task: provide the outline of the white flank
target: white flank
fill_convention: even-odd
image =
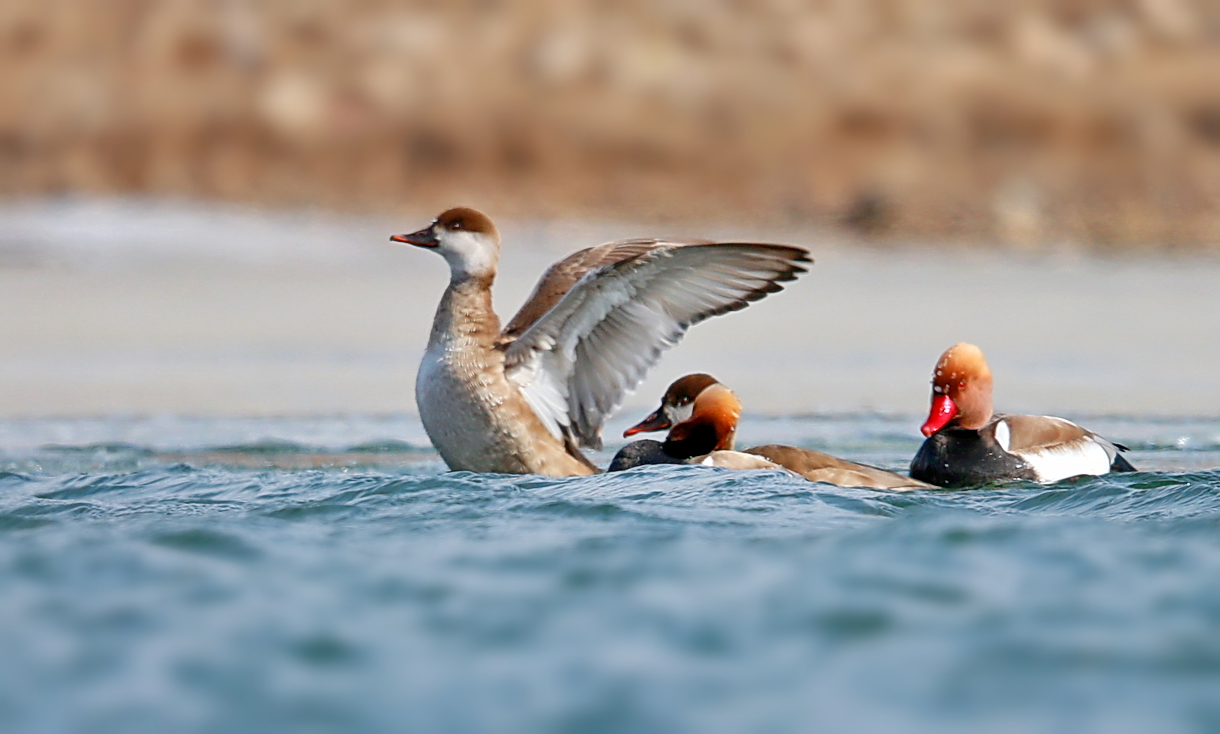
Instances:
[[[1053,482],[1070,477],[1084,475],[1101,475],[1110,472],[1111,457],[1103,446],[1090,437],[1079,440],[1033,450],[1014,452],[1031,466],[1040,482]]]
[[[704,465],[737,470],[763,470],[782,471],[795,476],[795,473],[761,456],[730,450],[716,450],[706,456],[700,463]]]

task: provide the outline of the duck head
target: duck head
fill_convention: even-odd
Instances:
[[[685,458],[703,455],[715,450],[731,450],[742,406],[732,391],[707,374],[692,374],[681,378],[670,385],[662,399],[661,406],[644,420],[624,432],[624,437],[643,432],[671,429],[664,445],[664,451],[671,456]]]
[[[670,385],[663,396],[660,407],[642,421],[624,432],[623,436],[627,437],[643,432],[648,432],[668,429],[689,419],[693,413],[695,400],[704,389],[720,383],[713,377],[702,373],[696,373],[679,378]]]
[[[954,425],[973,430],[978,430],[987,424],[992,415],[992,375],[982,352],[976,345],[960,343],[945,351],[935,367],[932,382],[933,387],[930,414],[920,430],[927,438],[944,428]]]
[[[488,217],[479,211],[465,207],[456,207],[443,212],[428,227],[412,233],[391,236],[391,241],[432,249],[440,253],[449,264],[453,279],[494,276],[499,253],[500,239],[497,229]]]

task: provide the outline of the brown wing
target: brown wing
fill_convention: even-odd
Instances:
[[[1032,450],[1045,449],[1049,447],[1077,442],[1095,435],[1075,423],[1063,419],[1047,416],[1019,415],[997,415],[987,430],[994,432],[997,424],[1001,419],[1007,424],[1009,431],[1009,441],[1006,449],[1013,453]]]
[[[1029,465],[1039,481],[1048,482],[1079,475],[1098,475],[1113,471],[1134,471],[1130,464],[1118,455],[1124,448],[1065,419],[1050,416],[1000,415],[982,430],[991,437],[999,447],[1019,457]]]
[[[713,316],[738,310],[780,289],[803,272],[811,261],[806,250],[797,247],[758,243],[670,243],[638,240],[618,244],[601,254],[585,253],[553,276],[554,288],[547,286],[548,274],[523,312],[513,319],[512,330],[528,324],[521,333],[502,335],[506,377],[520,388],[533,410],[555,436],[570,432],[580,446],[600,447],[600,432],[606,418],[639,383],[664,350],[676,344],[691,326]],[[600,260],[611,261],[587,271],[555,301],[557,292],[586,264]],[[554,302],[540,316],[532,316],[548,302]]]
[[[516,338],[559,302],[568,291],[586,274],[595,268],[619,262],[642,254],[661,246],[661,242],[654,238],[640,238],[613,242],[581,250],[555,263],[543,274],[532,293],[503,330],[499,340],[501,344],[506,344]],[[684,241],[680,244],[696,244],[696,241]],[[667,245],[676,244],[667,241]]]
[[[1110,470],[1134,471],[1130,464],[1119,456],[1125,448],[1074,423],[1058,417],[1021,415],[999,415],[983,430],[990,433],[1002,448],[1019,456],[1033,466],[1041,481],[1055,481],[1047,477],[1064,477],[1079,474],[1101,474]]]
[[[880,489],[935,489],[936,487],[899,474],[874,467],[845,460],[821,452],[782,445],[765,445],[746,449],[746,453],[758,455],[799,474],[810,481],[821,482],[847,487],[862,487]]]

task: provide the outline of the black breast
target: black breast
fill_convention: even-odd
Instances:
[[[649,439],[644,439],[627,444],[614,457],[607,470],[609,472],[625,470],[638,466],[656,464],[678,464],[685,463],[683,459],[674,457],[664,452],[662,443]]]
[[[935,434],[925,441],[911,463],[910,474],[912,478],[940,486],[957,487],[982,484],[992,481],[1006,479],[1036,480],[1033,469],[1019,457],[1003,450],[995,440],[993,433],[985,427],[981,432],[952,426]]]
[[[663,452],[669,456],[684,459],[705,455],[716,449],[718,441],[715,427],[709,423],[694,423],[688,426],[685,438],[679,439],[672,438],[672,432],[663,445]]]

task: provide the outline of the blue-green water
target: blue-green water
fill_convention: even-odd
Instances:
[[[665,466],[589,478],[553,479],[446,473],[409,417],[302,420],[107,419],[0,421],[0,729],[7,732],[437,731],[442,732],[803,732],[815,731],[1220,732],[1220,470],[1220,420],[1091,419],[1089,426],[1133,447],[1132,462],[1157,472],[958,492],[886,493],[818,485],[776,474]],[[917,418],[862,415],[744,421],[742,442],[795,442],[899,468],[915,450]]]

